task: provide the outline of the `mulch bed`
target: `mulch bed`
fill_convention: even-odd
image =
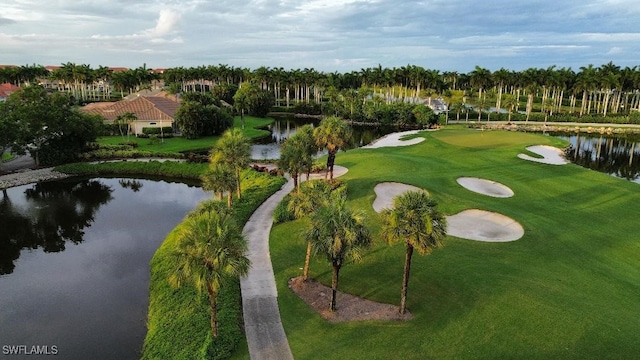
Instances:
[[[412,315],[407,310],[403,316],[399,312],[399,307],[394,305],[375,302],[352,295],[338,292],[336,302],[336,310],[332,312],[329,309],[331,299],[332,289],[313,279],[304,282],[300,276],[289,280],[288,284],[289,288],[326,320],[333,323],[374,320],[381,320],[404,321],[411,319]]]

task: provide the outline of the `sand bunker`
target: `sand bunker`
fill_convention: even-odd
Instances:
[[[484,179],[469,177],[461,177],[456,180],[460,185],[469,190],[474,192],[493,197],[504,198],[511,197],[515,194],[510,188],[500,183],[493,181]]]
[[[506,242],[518,240],[524,235],[524,230],[520,224],[514,220],[506,216],[496,213],[475,209],[463,211],[455,215],[447,216],[448,228],[448,235],[466,239],[488,242]]]
[[[535,146],[530,146],[526,148],[529,151],[537,154],[543,156],[543,158],[536,158],[522,153],[518,154],[519,158],[527,160],[546,164],[557,165],[564,165],[570,162],[563,157],[563,151],[557,148],[551,146],[543,145],[537,145]]]
[[[400,140],[404,136],[417,134],[420,130],[411,130],[413,131],[408,131],[393,133],[387,135],[381,138],[376,140],[372,143],[368,145],[361,147],[370,149],[373,148],[388,147],[407,146],[416,144],[421,142],[425,140],[425,138],[420,137],[408,140]]]
[[[374,188],[374,192],[376,193],[376,198],[373,203],[373,209],[379,213],[386,208],[391,208],[393,205],[393,200],[395,197],[408,191],[419,191],[423,189],[410,185],[400,183],[390,182],[378,183]]]

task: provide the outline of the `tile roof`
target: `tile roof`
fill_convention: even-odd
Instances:
[[[0,98],[8,98],[11,93],[20,89],[20,88],[12,84],[8,83],[2,83],[4,84],[0,84]]]
[[[118,116],[128,112],[134,113],[138,120],[173,120],[176,112],[180,106],[179,102],[173,100],[169,98],[161,97],[147,97],[142,96],[129,100],[125,100],[114,103],[108,103],[108,105],[97,105],[91,104],[84,107],[81,110],[86,113],[102,115],[107,121],[114,121]]]

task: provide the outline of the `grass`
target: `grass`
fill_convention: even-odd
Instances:
[[[423,359],[427,358],[468,359],[520,358],[607,359],[635,358],[640,351],[640,243],[637,238],[640,226],[635,218],[640,211],[639,185],[573,165],[555,166],[525,161],[516,157],[527,145],[546,144],[562,147],[568,144],[558,139],[533,134],[448,128],[437,132],[421,133],[427,141],[408,147],[351,150],[337,155],[337,164],[348,167],[349,171],[343,178],[348,184],[350,206],[364,210],[373,233],[378,235],[380,219],[371,206],[375,196],[373,189],[378,182],[395,181],[423,187],[440,203],[441,210],[450,215],[472,207],[502,213],[520,222],[525,230],[524,238],[510,243],[486,243],[448,237],[444,247],[427,256],[414,255],[408,298],[408,308],[415,318],[406,322],[373,321],[330,325],[287,288],[287,279],[300,275],[306,246],[300,233],[305,228],[301,220],[274,226],[270,238],[270,249],[278,288],[281,317],[295,359],[313,359],[320,354],[327,359]],[[341,272],[340,290],[383,303],[399,304],[404,248],[402,244],[391,246],[379,242],[369,251],[362,264],[347,264]],[[492,198],[468,191],[455,183],[459,176],[472,176],[498,181],[510,187],[516,194],[511,199]],[[323,259],[314,259],[309,274],[326,284],[331,283],[331,269]],[[247,358],[246,352],[236,358]]]
[[[138,146],[135,150],[163,153],[180,153],[192,151],[205,151],[210,150],[220,136],[213,136],[196,139],[188,139],[181,137],[177,137],[164,139],[164,143],[159,142],[153,143],[147,138],[138,138],[134,136],[130,136],[129,141],[137,142]],[[253,139],[263,137],[270,133],[266,130],[260,129],[272,123],[274,119],[245,116],[245,127],[243,132],[246,137]],[[115,145],[127,141],[127,137],[117,136],[109,136],[107,137],[101,137],[97,139],[98,144],[111,145]],[[241,128],[240,117],[234,117],[234,128]]]
[[[12,153],[8,152],[3,152],[1,158],[1,162],[6,162],[11,160],[16,157],[16,155]]]
[[[177,235],[182,225],[178,225],[167,237],[152,259],[151,264],[150,303],[147,325],[148,329],[144,344],[142,359],[200,359],[211,358],[211,347],[217,347],[217,352],[223,349],[233,351],[233,347],[243,340],[240,320],[241,312],[239,282],[220,293],[221,301],[219,308],[219,340],[225,337],[224,344],[211,344],[208,299],[206,293],[198,294],[194,287],[186,285],[178,289],[172,288],[168,283],[167,279],[175,267],[171,254],[177,245]],[[248,170],[243,175],[243,198],[234,202],[234,216],[238,224],[244,224],[259,205],[284,184],[285,180],[281,177],[275,177]]]

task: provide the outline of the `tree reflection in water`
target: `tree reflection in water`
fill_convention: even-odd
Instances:
[[[25,190],[25,204],[13,204],[7,192],[3,190],[3,195],[0,201],[0,269],[0,275],[12,273],[15,267],[15,261],[19,258],[21,250],[42,248],[46,252],[56,252],[63,251],[67,241],[77,244],[82,242],[85,228],[90,227],[99,208],[111,200],[112,189],[96,180],[43,182],[33,185]]]
[[[584,167],[636,182],[640,182],[640,139],[630,136],[620,135],[616,136],[612,135],[588,134],[553,134],[571,142],[571,146],[565,151],[566,157],[574,163]]]

